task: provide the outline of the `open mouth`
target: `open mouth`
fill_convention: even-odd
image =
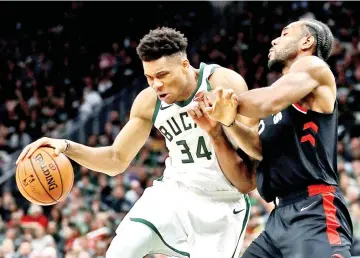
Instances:
[[[165,99],[168,94],[160,94],[159,97],[161,99]]]

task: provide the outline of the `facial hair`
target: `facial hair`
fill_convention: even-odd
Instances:
[[[295,41],[291,42],[285,47],[279,51],[280,50],[274,50],[274,58],[269,60],[268,63],[268,68],[272,71],[278,72],[282,72],[283,69],[286,65],[289,59],[295,55],[296,55],[297,49],[297,40]]]
[[[276,72],[282,72],[282,71],[285,66],[285,61],[277,58],[276,59],[272,59],[268,61],[268,66],[269,70]]]

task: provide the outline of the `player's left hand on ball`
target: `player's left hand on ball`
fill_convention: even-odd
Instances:
[[[197,100],[199,101],[193,101],[190,105],[187,111],[189,115],[200,128],[209,133],[210,132],[214,130],[217,130],[217,127],[219,127],[219,123],[218,122],[211,119],[205,112],[205,110],[206,106],[204,102],[199,99]]]
[[[17,164],[26,157],[26,158],[30,158],[33,153],[39,148],[45,146],[54,148],[54,151],[55,155],[59,155],[59,154],[64,152],[67,148],[67,142],[63,139],[54,139],[46,137],[43,137],[29,144],[23,149],[18,158],[16,162],[16,164]]]
[[[226,126],[230,126],[235,120],[237,113],[238,99],[236,95],[232,89],[224,89],[217,87],[213,92],[209,92],[205,94],[205,100],[209,102],[209,106],[205,108],[205,111],[208,116],[214,120],[218,121]]]

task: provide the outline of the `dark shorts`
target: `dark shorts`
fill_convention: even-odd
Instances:
[[[275,209],[271,212],[264,230],[251,244],[245,252],[242,258],[325,258],[351,258],[350,252],[352,241],[352,224],[350,216],[343,197],[338,188],[333,186],[315,185],[317,186],[310,186],[307,191],[279,199]]]

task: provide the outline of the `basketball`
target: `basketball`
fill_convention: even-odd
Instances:
[[[30,158],[25,158],[17,164],[15,176],[17,186],[20,192],[26,199],[32,203],[44,206],[56,204],[58,202],[64,199],[68,194],[73,186],[74,176],[73,168],[69,159],[63,154],[56,156],[54,153],[54,149],[49,147],[41,147],[34,152]]]

